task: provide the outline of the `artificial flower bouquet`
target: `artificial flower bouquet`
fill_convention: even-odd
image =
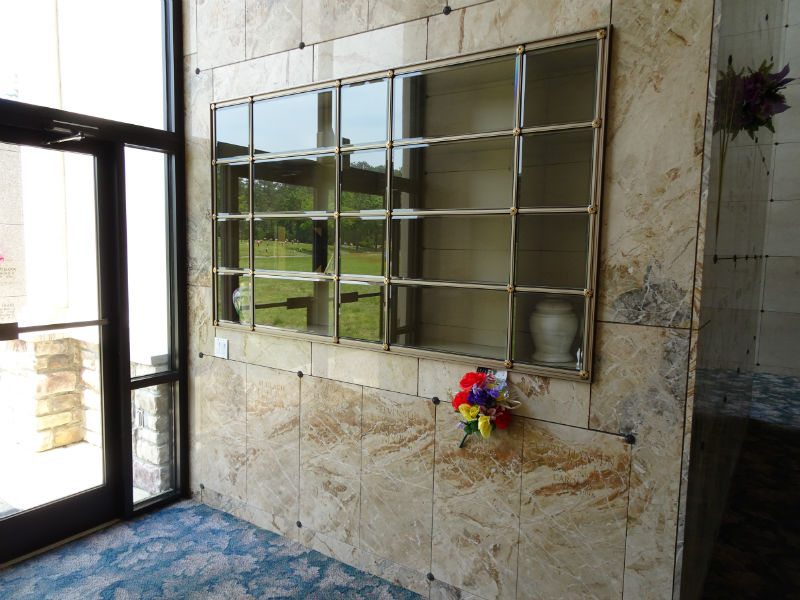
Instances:
[[[459,382],[460,391],[453,396],[452,403],[454,410],[458,411],[464,420],[457,425],[465,432],[459,447],[463,447],[468,437],[472,434],[480,433],[483,438],[488,438],[495,429],[504,429],[509,426],[511,419],[510,411],[520,404],[511,399],[507,383],[507,371],[496,372],[489,370],[481,369],[477,371],[466,373]]]

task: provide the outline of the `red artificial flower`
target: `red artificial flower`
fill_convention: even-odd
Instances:
[[[455,395],[452,401],[452,405],[454,410],[458,411],[460,405],[469,403],[468,401],[469,391],[461,391]]]
[[[511,414],[507,411],[498,412],[498,413],[495,417],[495,424],[498,429],[504,429],[508,427],[510,423],[511,419]]]
[[[468,390],[472,389],[473,385],[478,385],[478,387],[482,387],[485,382],[486,378],[486,374],[477,372],[470,372],[465,374],[462,378],[460,382],[460,387],[464,390]]]

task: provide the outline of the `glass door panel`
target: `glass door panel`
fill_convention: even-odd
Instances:
[[[102,489],[108,480],[104,427],[104,398],[103,337],[106,324],[100,309],[98,254],[96,172],[94,155],[2,144],[0,150],[3,175],[0,179],[0,456],[0,523],[35,508],[90,490]]]

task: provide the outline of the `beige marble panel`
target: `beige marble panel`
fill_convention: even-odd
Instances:
[[[311,373],[311,343],[303,340],[217,327],[215,331],[215,336],[229,339],[229,357],[234,360],[285,371],[290,371],[295,374],[300,371],[306,374]]]
[[[358,517],[360,508],[361,424],[362,387],[304,375],[301,382],[300,519],[304,525],[351,545],[358,546]]]
[[[215,102],[272,92],[309,83],[312,79],[313,52],[311,48],[287,51],[216,68],[213,72],[213,98]]]
[[[195,492],[192,497],[211,507],[226,512],[260,527],[281,535],[288,540],[298,541],[299,530],[296,526],[296,518],[287,520],[250,505],[242,500],[230,497],[207,488],[199,492]]]
[[[296,374],[247,364],[247,395],[247,503],[285,521],[296,521],[298,513],[300,380]]]
[[[437,411],[433,536],[432,572],[436,578],[470,593],[486,598],[514,598],[516,591],[520,504],[520,495],[523,419],[514,420],[508,429],[496,432],[487,440],[472,436],[462,448],[458,448],[463,433],[457,428],[458,418],[451,410]]]
[[[585,383],[511,372],[509,376],[509,386],[514,398],[522,403],[514,412],[515,415],[540,419],[570,425],[586,427],[589,415],[589,403],[590,385]],[[425,397],[438,396],[442,401],[442,406],[451,401],[454,393],[458,390],[458,383],[464,373],[474,370],[480,365],[427,359],[419,359],[419,395]]]
[[[369,29],[375,29],[413,20],[443,14],[444,3],[440,0],[407,0],[400,2],[393,0],[369,0]],[[446,3],[453,10],[480,3],[486,0],[452,0]]]
[[[302,39],[307,44],[313,44],[324,40],[328,40],[358,33],[367,29],[368,0],[349,0],[345,2],[334,0],[302,0]]]
[[[245,8],[246,0],[196,0],[197,40],[198,65],[200,69],[206,69],[238,61],[245,60]]]
[[[196,452],[193,467],[197,472],[197,480],[199,484],[203,484],[206,488],[243,501],[246,496],[246,463],[244,438],[238,438],[208,433],[203,435],[195,443]]]
[[[455,11],[449,15],[437,15],[429,19],[428,59],[491,49],[604,27],[609,24],[611,9],[611,0],[539,0],[535,2],[521,2],[517,0],[496,0],[465,8],[463,12]]]
[[[424,61],[426,57],[427,24],[425,20],[418,20],[407,23],[321,43],[314,46],[314,80],[322,80],[340,78],[393,68]]]
[[[246,52],[247,58],[251,58],[282,51],[297,48],[301,40],[301,0],[247,0],[246,13]]]
[[[463,591],[456,587],[439,580],[436,580],[431,583],[430,596],[430,600],[482,600],[482,598],[476,595]]]
[[[183,54],[186,55],[192,54],[197,52],[197,31],[196,27],[197,23],[197,0],[183,0],[182,5],[183,27]]]
[[[200,412],[200,435],[211,435],[222,436],[235,440],[244,442],[245,430],[245,364],[207,356],[202,359],[208,366],[195,374],[199,380],[195,391]]]
[[[188,346],[190,357],[195,358],[201,352],[208,355],[213,348],[213,333],[214,329],[212,323],[212,291],[210,287],[189,285],[187,289],[188,303]]]
[[[210,118],[209,107],[212,94],[211,71],[195,72],[197,54],[184,57],[185,114],[185,126],[186,143],[185,150],[187,221],[187,262],[188,280],[190,284],[211,286],[211,165]]]
[[[677,327],[689,327],[702,162],[711,22],[713,3],[699,1],[672,3],[657,11],[645,0],[630,0],[614,3],[613,32],[606,139],[605,169],[598,304],[600,320]]]
[[[361,548],[427,574],[430,565],[435,406],[427,399],[375,389],[364,388],[363,413],[360,536]]]
[[[435,407],[429,399],[369,388],[364,388],[362,420],[362,465],[364,470],[381,477],[430,489],[432,485],[435,417]]]
[[[528,420],[525,424],[523,451],[518,597],[549,599],[558,598],[612,598],[621,596],[624,565],[630,448],[619,436]]]
[[[383,352],[323,344],[313,343],[312,348],[312,374],[317,377],[323,377],[370,387],[407,394],[417,395],[418,362],[416,358]]]
[[[595,379],[593,384],[590,423],[591,428],[612,432],[633,431],[637,439],[632,454],[624,592],[626,596],[638,598],[662,598],[671,595],[676,535],[678,500],[689,347],[689,331],[663,328],[600,323],[597,332]]]

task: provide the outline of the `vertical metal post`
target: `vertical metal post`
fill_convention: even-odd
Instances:
[[[248,97],[248,122],[249,144],[248,166],[249,180],[249,209],[248,213],[249,225],[249,272],[250,294],[249,300],[250,308],[250,330],[254,331],[256,322],[255,279],[254,274],[255,268],[254,245],[254,189],[255,185],[254,168],[254,108],[253,97]]]
[[[340,332],[340,312],[341,308],[340,277],[340,262],[341,254],[340,250],[341,238],[341,170],[342,166],[341,145],[341,81],[337,80],[335,91],[334,128],[335,152],[335,194],[334,225],[335,229],[334,238],[334,287],[333,300],[334,306],[333,341],[338,344]]]
[[[391,282],[393,268],[392,223],[393,199],[392,192],[392,185],[393,159],[392,152],[394,88],[394,72],[390,70],[387,74],[387,94],[386,163],[385,218],[385,245],[384,255],[385,269],[384,278],[383,313],[384,326],[383,331],[383,350],[388,350],[391,342],[390,317]]]

